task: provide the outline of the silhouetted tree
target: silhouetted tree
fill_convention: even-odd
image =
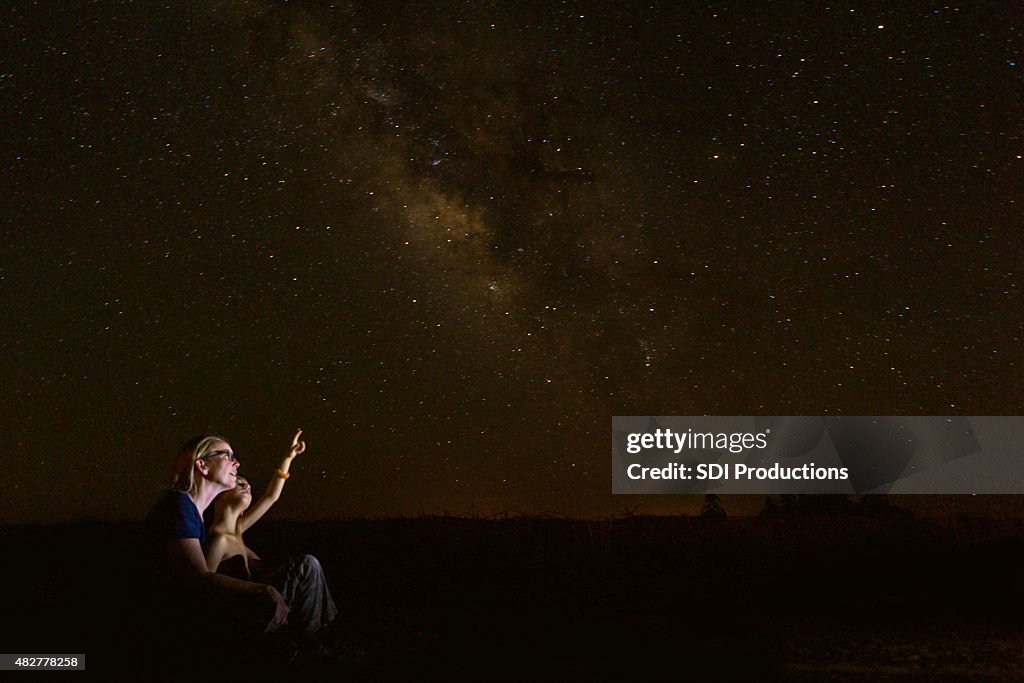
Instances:
[[[700,516],[705,519],[726,519],[727,515],[721,504],[719,496],[712,494],[707,494],[701,510]]]

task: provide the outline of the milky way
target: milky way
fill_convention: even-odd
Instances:
[[[256,479],[269,475],[293,428],[303,427],[310,445],[280,506],[284,516],[482,511],[604,515],[629,508],[693,511],[687,497],[617,500],[610,497],[610,417],[633,414],[1013,414],[1021,409],[1020,197],[1023,189],[1021,18],[1003,4],[871,6],[774,3],[770,7],[684,3],[605,7],[554,3],[360,3],[238,1],[166,7],[98,2],[6,7],[0,88],[9,120],[2,149],[6,191],[2,271],[4,456],[13,486],[0,500],[0,519],[132,518],[147,509],[176,445],[199,431],[224,433]],[[736,511],[756,510],[757,501],[738,501]]]

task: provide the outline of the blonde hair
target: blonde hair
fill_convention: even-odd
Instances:
[[[219,442],[226,442],[225,438],[215,435],[195,437],[184,444],[178,452],[173,469],[171,489],[194,495],[198,489],[198,483],[195,478],[195,462],[204,457],[214,450],[213,445]]]

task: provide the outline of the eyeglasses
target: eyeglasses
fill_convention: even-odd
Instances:
[[[201,457],[200,459],[205,459],[222,456],[226,456],[229,461],[237,463],[240,462],[238,458],[235,453],[229,450],[216,450],[218,451],[213,451]]]

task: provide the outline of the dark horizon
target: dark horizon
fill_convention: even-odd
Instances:
[[[699,518],[705,501],[702,495],[627,496],[616,496],[608,513],[587,516],[567,514],[554,510],[521,511],[513,510],[484,511],[479,508],[424,510],[390,514],[370,514],[341,511],[337,514],[314,517],[294,513],[294,507],[279,503],[271,516],[271,521],[291,524],[368,521],[409,520],[445,517],[466,520],[501,521],[510,520],[547,519],[596,522],[646,517],[674,517]],[[1024,501],[1019,500],[1020,496],[1009,494],[988,495],[886,495],[892,509],[909,511],[912,519],[926,521],[969,519],[1011,520],[1024,518]],[[108,523],[121,524],[141,524],[149,510],[150,501],[161,492],[155,489],[151,498],[139,498],[139,506],[136,512],[124,511],[123,516],[58,513],[60,517],[42,518],[5,518],[0,521],[0,526],[14,527],[87,525]],[[755,520],[761,518],[766,496],[742,495],[722,495],[719,500],[729,520]],[[848,514],[805,510],[799,514],[782,515],[787,518],[817,519],[822,522],[832,519],[870,518],[855,510]],[[849,499],[856,507],[864,497],[877,494],[830,496]]]

